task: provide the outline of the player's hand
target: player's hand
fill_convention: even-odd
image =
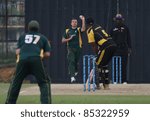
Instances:
[[[85,20],[85,17],[82,15],[79,16],[79,17],[82,21]]]
[[[71,35],[69,39],[69,41],[72,40],[73,37],[77,35]]]
[[[20,53],[20,48],[16,49],[16,55],[19,55]]]

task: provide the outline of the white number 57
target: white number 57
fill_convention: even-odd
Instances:
[[[40,36],[38,35],[26,35],[25,38],[25,43],[29,44],[34,43],[32,44],[37,44],[40,39]],[[34,40],[34,38],[35,38],[35,39]]]

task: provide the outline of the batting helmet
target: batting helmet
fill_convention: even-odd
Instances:
[[[95,24],[94,23],[94,21],[92,17],[90,17],[86,19],[86,24],[89,25]]]
[[[35,20],[31,20],[28,25],[28,30],[31,31],[38,31],[39,29],[39,23]]]

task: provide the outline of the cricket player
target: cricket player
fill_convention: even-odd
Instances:
[[[97,56],[96,61],[98,75],[96,76],[100,77],[96,80],[99,81],[96,83],[97,87],[97,89],[100,89],[99,83],[103,83],[104,89],[109,89],[109,84],[110,82],[108,76],[109,72],[108,68],[108,64],[112,57],[115,51],[116,47],[116,45],[105,31],[101,26],[94,24],[94,20],[90,17],[91,18],[87,18],[86,23],[87,27],[87,31],[86,31],[88,39],[88,43],[91,44],[92,47],[94,51]]]
[[[75,76],[78,74],[78,65],[80,57],[82,50],[82,38],[81,34],[85,31],[85,17],[82,15],[80,15],[80,18],[82,22],[82,28],[78,27],[78,23],[77,19],[73,18],[71,21],[71,27],[66,29],[62,38],[62,43],[67,43],[67,48],[68,52],[67,56],[68,62],[68,68],[71,79],[71,83],[75,82],[76,80]]]
[[[36,77],[38,85],[40,89],[40,94],[41,92],[40,99],[42,104],[46,104],[51,103],[50,94],[50,88],[49,90],[50,85],[49,85],[50,83],[45,73],[42,61],[42,59],[41,54],[44,58],[48,58],[50,55],[51,46],[50,45],[47,38],[43,35],[39,33],[39,24],[37,21],[33,20],[29,22],[28,27],[29,32],[22,35],[20,37],[17,44],[16,55],[18,56],[17,61],[16,71],[13,79],[10,85],[6,101],[5,103],[8,104],[15,104],[17,100],[21,87],[22,84],[25,77],[30,74],[34,75]]]

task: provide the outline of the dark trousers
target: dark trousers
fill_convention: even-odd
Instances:
[[[98,86],[99,83],[108,84],[110,83],[109,77],[109,73],[108,64],[112,58],[113,55],[116,49],[116,47],[117,46],[114,45],[110,46],[104,49],[99,51],[97,55],[96,63],[98,67],[97,72],[98,70],[97,75],[98,76],[97,81],[98,81],[97,84]]]
[[[78,65],[81,53],[81,48],[69,48],[68,46],[68,53],[67,57],[68,61],[68,67],[69,73],[71,77],[74,76],[75,76],[75,72],[78,72]]]
[[[41,103],[46,104],[51,103],[50,85],[50,82],[47,77],[45,73],[42,61],[40,58],[41,57],[31,57],[29,58],[24,60],[20,60],[17,65],[15,74],[13,79],[10,85],[6,101],[7,104],[15,104],[17,100],[24,78],[29,74],[33,74],[36,77],[38,85],[40,89],[41,94],[40,97]]]

